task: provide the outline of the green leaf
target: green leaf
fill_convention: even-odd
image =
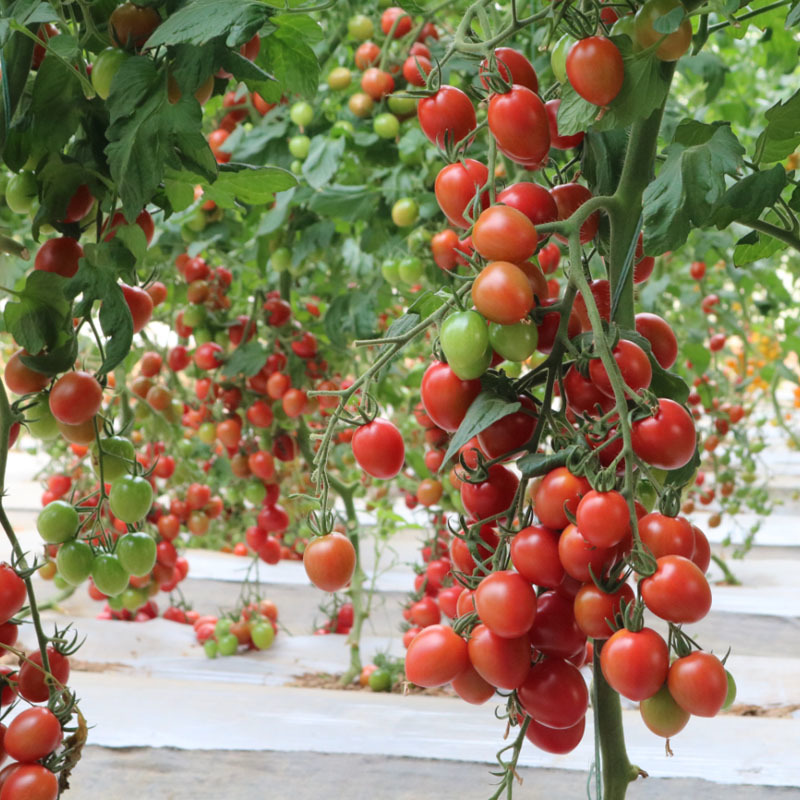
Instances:
[[[222,368],[221,372],[223,376],[230,377],[241,375],[245,377],[251,377],[260,371],[267,362],[267,351],[260,342],[254,340],[241,345],[235,349]]]
[[[741,166],[744,149],[726,123],[705,124],[685,119],[677,128],[672,143],[666,150],[667,158],[655,180],[648,185],[643,195],[644,215],[644,247],[648,254],[659,255],[669,250],[674,250],[684,244],[692,227],[704,227],[710,220],[714,207],[726,191],[725,175],[734,175]]]
[[[6,304],[3,314],[5,328],[20,346],[35,355],[46,349],[54,348],[59,344],[61,335],[68,326],[72,327],[71,305],[66,298],[64,290],[65,282],[60,276],[40,270],[34,270],[28,275],[23,289]]]
[[[518,401],[509,401],[485,390],[478,395],[470,406],[458,429],[453,435],[443,460],[442,465],[446,464],[453,455],[472,438],[487,428],[495,422],[519,410],[522,404]],[[518,444],[523,445],[524,441]]]
[[[205,139],[200,131],[202,110],[194,98],[182,97],[176,104],[170,104],[167,99],[164,77],[149,58],[133,57],[124,62],[114,77],[107,104],[110,114],[106,152],[112,176],[119,187],[124,214],[132,222],[158,189],[167,167],[188,169],[210,181],[216,175],[217,165]]]
[[[425,291],[417,297],[411,305],[407,308],[406,314],[416,313],[422,318],[426,318],[439,309],[445,302],[444,298],[429,291]]]
[[[47,55],[40,66],[33,84],[30,111],[32,118],[30,135],[34,143],[54,152],[62,148],[76,131],[81,121],[85,108],[85,102],[78,74],[72,67],[66,65],[54,56]]]
[[[290,172],[282,168],[266,166],[260,167],[230,163],[219,166],[219,174],[213,183],[204,185],[204,191],[208,198],[213,200],[222,207],[232,207],[237,201],[251,205],[264,205],[271,201],[276,193],[295,187],[298,181]]]
[[[714,213],[714,222],[719,229],[726,228],[733,221],[747,222],[758,219],[764,209],[773,205],[778,199],[787,181],[785,168],[779,164],[768,170],[755,173],[740,180],[728,190],[718,203]]]
[[[106,338],[104,349],[105,357],[99,371],[104,374],[114,369],[129,354],[133,333],[133,323],[130,311],[119,284],[120,279],[132,280],[135,263],[135,258],[123,243],[119,234],[112,241],[85,245],[84,258],[80,260],[79,270],[64,286],[64,294],[71,299],[82,295],[74,310],[75,316],[88,317],[91,313],[95,302],[100,301],[99,321],[101,329]]]
[[[694,476],[701,463],[700,455],[696,448],[694,455],[687,464],[680,468],[675,470],[671,470],[667,472],[664,480],[664,485],[678,486],[682,486],[688,483]]]
[[[558,128],[561,135],[570,135],[591,127],[595,130],[602,131],[626,127],[636,120],[646,118],[657,108],[661,107],[669,87],[669,82],[665,78],[665,63],[656,58],[654,54],[634,53],[631,40],[626,36],[613,36],[612,40],[622,54],[625,69],[623,85],[619,93],[601,116],[601,109],[580,97],[569,84],[562,86],[562,100],[558,114]]]
[[[371,335],[375,328],[376,310],[374,295],[370,292],[354,291],[348,294],[342,295],[335,298],[328,308],[324,318],[324,327],[327,335],[333,345],[343,347],[349,345],[352,339],[365,338]]]
[[[685,56],[678,61],[678,69],[683,73],[692,72],[707,84],[704,101],[708,105],[715,99],[725,83],[726,76],[730,70],[723,60],[717,54],[707,51],[703,51],[693,56]]]
[[[628,140],[627,133],[623,130],[600,132],[590,129],[584,138],[581,163],[583,174],[594,195],[609,195],[613,194],[617,186],[622,169]]]
[[[800,24],[800,1],[794,5],[789,12],[785,24],[785,29],[787,30],[792,27],[796,25]]]
[[[759,137],[756,144],[756,153],[753,160],[757,163],[766,162],[770,163],[784,159],[792,153],[800,142],[800,89],[784,102],[780,102],[770,108],[765,114],[768,124]]]
[[[225,43],[230,47],[236,47],[250,39],[264,24],[274,12],[263,3],[252,0],[191,0],[169,15],[156,29],[146,43],[147,48],[151,49],[161,45],[171,45],[181,43],[201,45],[217,37],[225,37]]]
[[[69,202],[78,187],[86,181],[86,174],[82,165],[69,161],[54,153],[49,158],[45,164],[38,169],[36,174],[40,187],[40,205],[33,222],[33,232],[34,238],[38,237],[40,225],[44,222],[63,219]]]
[[[316,189],[322,188],[336,173],[345,150],[345,142],[344,138],[332,139],[322,134],[312,138],[308,155],[303,164],[302,172],[310,185]]]
[[[666,14],[657,18],[653,23],[654,30],[662,34],[669,34],[677,31],[686,16],[686,12],[682,5],[678,5]]]
[[[735,266],[740,267],[759,260],[770,258],[785,248],[785,244],[770,236],[760,234],[756,231],[752,231],[736,243],[733,259]]]
[[[287,93],[298,93],[310,99],[316,95],[319,82],[320,67],[313,50],[297,33],[291,26],[278,27],[275,32],[263,39],[261,43],[262,55],[259,60],[263,60],[271,74],[279,81]]]
[[[309,202],[309,208],[324,217],[336,217],[342,220],[352,222],[362,219],[366,220],[374,215],[376,206],[379,201],[380,192],[372,187],[362,185],[358,186],[331,184],[314,195]]]
[[[315,43],[323,40],[325,35],[319,23],[309,16],[304,14],[297,14],[285,15],[277,15],[271,19],[271,23],[278,26],[282,30],[306,40],[308,43]]]
[[[290,212],[292,199],[295,193],[295,188],[275,193],[275,201],[273,207],[261,216],[256,235],[260,237],[274,232],[280,229],[285,223]]]
[[[195,202],[194,189],[194,183],[182,180],[179,177],[170,177],[171,170],[165,171],[164,186],[166,195],[173,212],[178,212],[184,210],[190,206]],[[180,173],[174,172],[175,176],[181,175]]]
[[[686,357],[692,364],[694,369],[698,374],[702,374],[706,370],[709,365],[711,360],[711,356],[710,352],[705,344],[689,341],[683,347],[684,353]]]
[[[566,465],[570,455],[578,449],[576,445],[571,445],[566,448],[552,454],[534,453],[530,453],[524,456],[517,461],[517,466],[524,478],[538,477],[545,474],[558,467]]]

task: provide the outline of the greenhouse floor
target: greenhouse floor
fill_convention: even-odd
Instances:
[[[483,800],[491,796],[494,754],[503,746],[504,724],[493,717],[494,704],[474,708],[448,695],[425,696],[287,687],[293,677],[310,672],[342,672],[349,658],[343,636],[309,636],[322,593],[308,586],[300,563],[286,562],[258,570],[264,593],[278,604],[283,630],[271,650],[208,661],[189,627],[159,619],[142,624],[97,621],[98,605],[81,589],[45,617],[62,625],[72,619],[86,642],[75,658],[71,681],[91,728],[85,757],[74,774],[71,798],[182,800],[186,798],[396,799],[456,797]],[[699,636],[702,644],[720,654],[733,647],[729,663],[740,687],[734,712],[711,719],[696,719],[671,743],[674,757],[667,757],[662,740],[647,732],[633,703],[623,713],[630,758],[651,775],[630,788],[628,800],[675,797],[742,799],[800,797],[800,585],[797,580],[800,555],[796,508],[786,507],[767,522],[747,560],[731,564],[743,586],[714,586],[714,611],[690,632]],[[362,648],[366,662],[377,652],[401,653],[398,602],[410,587],[419,531],[410,526],[393,537],[394,563],[379,577],[377,601]],[[586,770],[594,753],[590,736],[567,756],[552,756],[525,746],[517,770],[523,780],[514,797],[586,798]],[[234,605],[247,559],[193,549],[184,594],[202,614]],[[15,453],[8,505],[26,549],[38,546],[34,524],[40,489],[31,479],[37,465],[30,457]],[[39,581],[44,599],[54,588]],[[785,464],[791,477],[797,464]]]

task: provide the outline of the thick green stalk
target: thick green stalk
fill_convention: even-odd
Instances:
[[[646,119],[638,121],[631,127],[628,146],[621,176],[614,197],[614,202],[609,209],[611,233],[608,269],[612,299],[619,293],[619,300],[614,319],[623,327],[633,329],[634,322],[633,268],[625,276],[625,265],[632,244],[637,234],[642,207],[642,196],[645,189],[653,178],[658,139],[664,108],[663,104]],[[670,69],[670,81],[674,70],[674,64]]]
[[[353,624],[348,639],[350,647],[350,664],[348,669],[341,678],[341,684],[346,685],[361,673],[362,666],[360,650],[360,640],[363,624],[367,616],[367,610],[364,600],[364,585],[366,576],[361,566],[359,531],[354,501],[354,488],[352,487],[345,491],[338,491],[345,507],[347,518],[347,534],[356,552],[356,568],[347,593],[350,598],[353,608]]]
[[[603,675],[600,665],[601,642],[595,640],[593,662],[593,708],[595,723],[599,736],[602,764],[603,800],[624,800],[628,785],[641,774],[640,769],[630,763],[625,746],[621,706],[619,694],[610,687]]]

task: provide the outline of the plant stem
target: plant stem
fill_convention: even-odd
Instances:
[[[347,685],[361,672],[362,666],[360,651],[360,640],[363,624],[367,615],[367,611],[364,601],[364,584],[366,576],[361,566],[359,532],[354,501],[354,493],[355,487],[351,487],[346,491],[338,492],[345,506],[347,518],[347,534],[356,552],[356,568],[347,593],[350,598],[353,608],[353,624],[348,639],[350,650],[350,664],[348,669],[341,678],[342,685]]]
[[[599,733],[600,747],[602,758],[603,800],[624,800],[628,785],[643,773],[639,768],[629,762],[625,746],[621,706],[619,694],[612,689],[605,679],[600,666],[600,654],[603,642],[595,641],[594,645],[593,668],[594,723]]]
[[[5,479],[9,447],[9,434],[13,419],[4,384],[0,381],[0,522],[10,543],[15,556],[18,568],[23,571],[27,571],[28,567],[26,558],[3,506],[3,500],[5,496]],[[31,576],[24,578],[28,597],[30,614],[42,658],[42,668],[49,676],[51,671],[47,651],[48,639],[44,632],[34,591]],[[57,691],[55,684],[47,678],[51,699]]]
[[[762,220],[755,221],[744,222],[740,223],[761,233],[771,236],[788,245],[800,253],[800,238],[789,231],[785,229]]]

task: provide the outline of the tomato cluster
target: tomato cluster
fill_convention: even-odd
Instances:
[[[272,647],[278,628],[278,610],[273,602],[266,600],[250,602],[237,611],[221,617],[211,615],[199,616],[176,609],[170,613],[170,619],[187,624],[192,624],[198,643],[202,644],[207,657],[214,658],[218,655],[228,656],[253,650],[266,650]]]

